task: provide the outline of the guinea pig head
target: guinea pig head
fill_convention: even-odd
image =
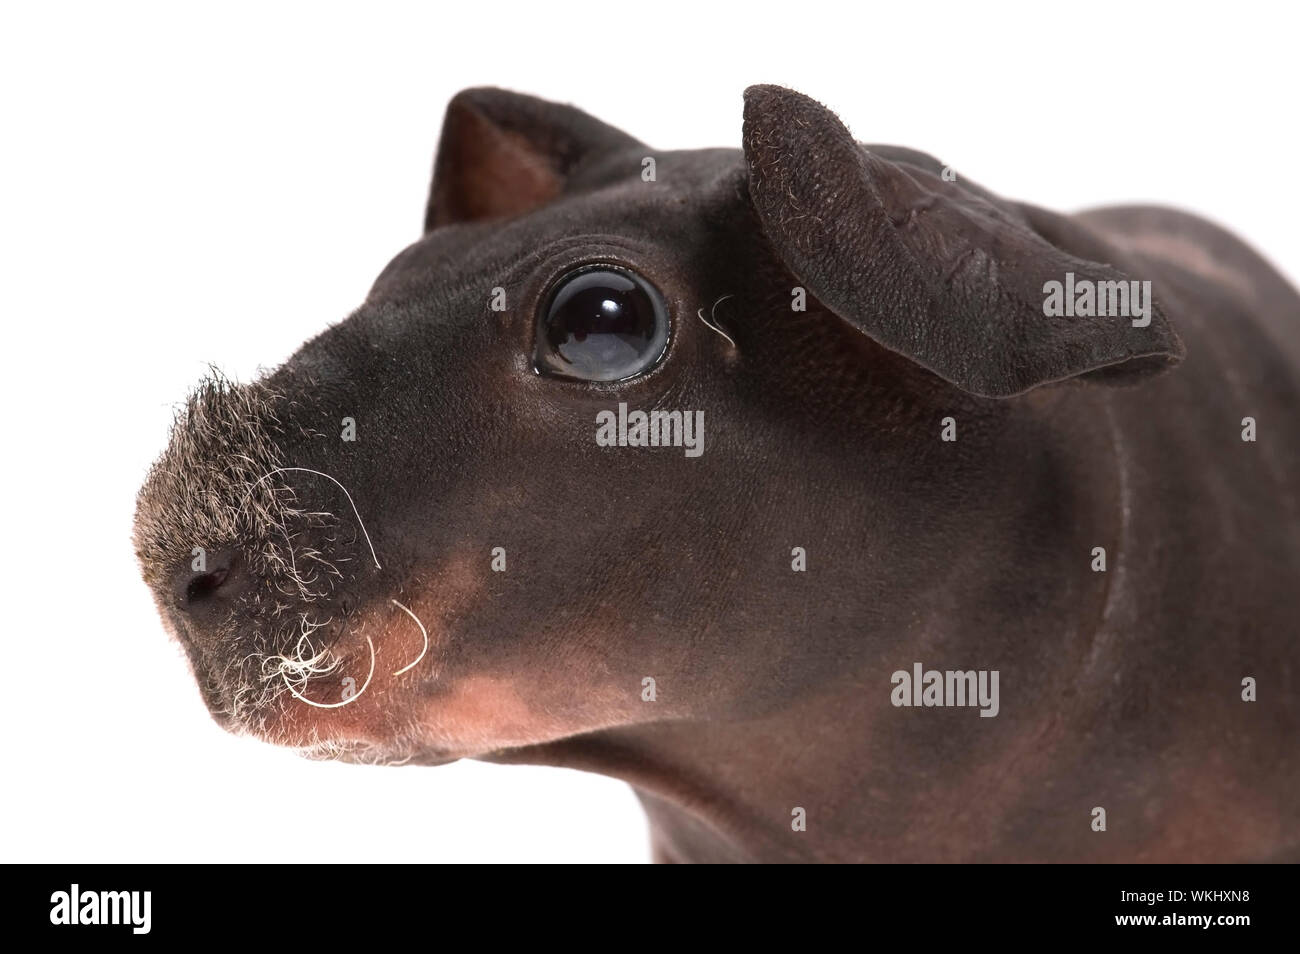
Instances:
[[[1065,273],[1119,280],[1121,272],[1043,237],[1017,206],[944,176],[928,156],[861,148],[828,110],[790,90],[755,86],[747,93],[743,148],[661,152],[574,109],[490,88],[459,93],[447,110],[422,237],[391,260],[356,312],[307,343],[280,368],[252,384],[209,378],[191,396],[138,498],[134,547],[165,623],[185,648],[208,706],[223,725],[319,756],[428,763],[516,750],[630,724],[740,718],[788,705],[831,679],[844,678],[913,607],[965,501],[997,488],[986,464],[1017,395],[1067,378],[1099,384],[1139,378],[1177,360],[1181,346],[1158,310],[1146,325],[1044,317],[1042,283]],[[942,415],[962,413],[972,426],[958,455],[937,440]]]

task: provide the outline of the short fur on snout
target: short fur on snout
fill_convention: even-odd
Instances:
[[[789,89],[758,85],[745,92],[743,148],[661,152],[569,106],[495,89],[465,90],[447,108],[422,236],[391,260],[360,307],[255,384],[207,380],[189,401],[139,497],[134,546],[166,625],[185,647],[210,708],[225,726],[320,756],[429,765],[463,757],[572,766],[628,779],[645,804],[661,861],[1218,861],[1293,858],[1300,849],[1300,710],[1293,622],[1300,614],[1300,452],[1293,439],[1300,402],[1300,297],[1261,257],[1222,229],[1188,214],[1144,206],[1062,215],[998,196],[914,149],[860,144],[825,106]],[[658,292],[669,324],[667,348],[640,372],[617,381],[557,376],[538,364],[540,324],[565,280],[596,268],[637,276]],[[598,421],[641,410],[703,415],[703,452],[597,440]],[[928,670],[999,673],[1000,702],[993,716],[918,694],[899,703],[896,675]],[[1098,301],[1144,287],[1152,291],[1141,316],[1107,313]],[[1099,293],[1065,314],[1046,303],[1053,283]]]

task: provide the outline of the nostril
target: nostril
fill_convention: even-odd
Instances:
[[[182,609],[197,609],[199,605],[212,600],[216,596],[229,596],[228,591],[236,590],[238,557],[235,550],[220,550],[201,554],[202,558],[187,562],[178,567],[174,581],[176,600]]]
[[[188,603],[193,603],[204,600],[213,594],[222,584],[226,579],[229,573],[229,568],[222,568],[196,576],[188,583],[185,596]]]

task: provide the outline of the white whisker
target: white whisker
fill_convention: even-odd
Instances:
[[[419,663],[424,657],[427,651],[429,643],[427,631],[423,624],[410,609],[394,599],[390,601],[409,615],[415,622],[419,628],[424,638],[424,644],[422,649],[416,659],[404,667],[394,672],[394,676],[399,675],[409,670]]]
[[[341,483],[331,476],[322,472],[308,468],[300,467],[278,467],[269,471],[250,485],[240,506],[241,511],[255,487],[267,478],[277,473],[294,471],[312,473],[330,480],[343,491],[353,509],[354,513],[372,554],[372,558],[377,568],[382,568],[378,560],[371,540],[351,495]]]
[[[716,308],[721,302],[736,296],[729,294],[723,296],[716,301],[710,310],[710,318],[705,318],[703,308],[699,309],[697,313],[701,321],[708,327],[726,339],[734,350],[736,346],[734,339],[725,331],[721,327],[716,318]]]
[[[339,703],[325,704],[316,702],[305,697],[289,683],[287,674],[282,673],[286,687],[293,696],[303,702],[314,707],[326,709],[339,708],[356,701],[366,691],[374,674],[376,655],[372,640],[367,634],[366,639],[371,655],[369,672],[363,685],[353,696]]]

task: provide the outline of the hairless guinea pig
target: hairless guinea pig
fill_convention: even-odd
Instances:
[[[997,196],[913,149],[859,145],[830,111],[793,90],[759,85],[746,91],[742,148],[659,152],[575,109],[491,88],[461,92],[447,110],[422,238],[396,256],[355,314],[309,341],[282,367],[251,385],[208,379],[189,400],[138,498],[134,546],[165,623],[185,647],[208,706],[222,726],[323,758],[435,765],[464,757],[578,767],[630,781],[649,814],[657,860],[1211,861],[1295,859],[1300,853],[1300,692],[1295,623],[1300,617],[1300,446],[1300,296],[1254,251],[1210,222],[1160,207],[1106,208],[1067,217]]]

